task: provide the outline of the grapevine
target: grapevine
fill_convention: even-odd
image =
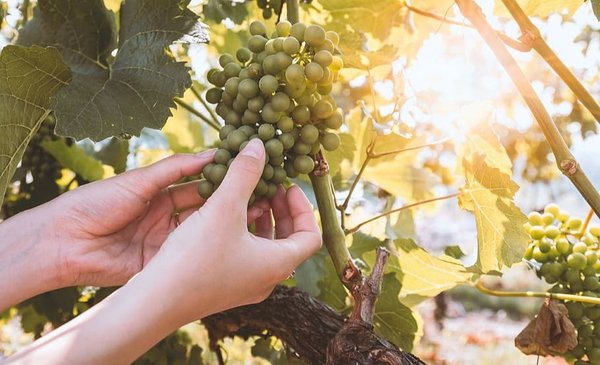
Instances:
[[[199,185],[199,194],[207,199],[221,183],[233,158],[245,147],[249,140],[257,138],[263,141],[267,154],[265,167],[250,202],[262,198],[271,198],[276,194],[277,186],[289,178],[312,172],[315,166],[314,157],[322,148],[329,151],[337,149],[341,141],[334,131],[342,126],[343,118],[331,94],[332,86],[343,63],[340,52],[336,49],[339,39],[337,33],[325,30],[319,25],[292,24],[286,21],[279,22],[274,33],[269,37],[264,23],[255,20],[249,27],[251,36],[246,47],[238,49],[235,56],[224,54],[220,56],[219,63],[222,69],[211,69],[208,74],[208,81],[215,86],[207,91],[205,100],[216,105],[216,112],[225,122],[219,133],[221,144],[215,155],[215,161],[204,168],[202,180]]]
[[[528,222],[524,225],[532,240],[525,251],[524,258],[531,261],[537,268],[537,274],[548,283],[553,285],[549,292],[580,295],[588,297],[600,297],[600,283],[599,279],[600,267],[599,257],[600,253],[599,241],[600,237],[600,227],[592,227],[588,228],[580,218],[570,216],[568,212],[562,210],[555,204],[549,204],[545,208],[543,213],[533,212],[528,215]],[[588,364],[600,364],[600,306],[592,304],[573,301],[567,301],[565,305],[568,311],[569,318],[577,330],[578,345],[565,355],[566,360],[576,360],[575,364],[579,365]]]

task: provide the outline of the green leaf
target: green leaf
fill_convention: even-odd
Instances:
[[[190,0],[129,0],[123,3],[120,10],[120,27],[118,43],[113,13],[107,10],[101,0],[40,0],[35,10],[34,17],[20,33],[19,42],[26,45],[35,44],[49,45],[58,48],[73,72],[73,82],[56,94],[52,105],[57,118],[57,133],[81,139],[88,137],[94,140],[99,140],[115,135],[130,134],[139,135],[143,127],[161,128],[171,113],[169,108],[174,107],[173,98],[182,95],[191,85],[190,75],[183,63],[176,62],[167,47],[176,41],[191,42],[205,42],[208,38],[206,30],[197,21],[197,16],[186,7]],[[111,54],[118,46],[118,50],[113,61]]]
[[[572,16],[577,9],[584,4],[584,1],[578,0],[519,0],[517,1],[525,13],[530,16],[536,16],[544,18],[553,13],[560,13]],[[510,14],[501,1],[496,1],[495,6],[494,13],[499,16],[503,16],[510,17]]]
[[[52,140],[46,140],[41,143],[41,146],[55,158],[60,164],[76,173],[89,182],[99,180],[114,175],[114,170],[109,167],[105,168],[101,162],[90,156],[81,148],[74,144],[69,146],[62,140],[50,141]]]
[[[102,162],[102,163],[113,167],[116,174],[126,171],[127,159],[129,152],[129,141],[124,139],[113,137],[103,144],[101,148],[93,153],[92,156]]]
[[[391,261],[389,265],[398,273],[402,283],[402,288],[399,294],[399,298],[402,303],[410,307],[414,306],[423,300],[434,296],[459,284],[470,280],[473,274],[467,271],[462,263],[458,260],[446,255],[438,257],[433,256],[423,249],[417,246],[414,241],[406,239],[400,239],[395,241],[398,248],[398,268]]]
[[[202,12],[206,20],[210,20],[219,25],[223,20],[228,19],[232,20],[236,24],[240,24],[245,20],[249,13],[246,5],[246,1],[232,0],[209,0],[203,7]]]
[[[389,273],[384,275],[384,279],[381,291],[381,294],[376,303],[374,318],[374,326],[376,332],[405,351],[411,351],[418,329],[418,324],[411,310],[400,302],[398,298],[400,291],[401,285],[394,273]]]
[[[474,213],[477,227],[478,250],[477,267],[484,272],[501,269],[521,261],[528,237],[522,226],[527,220],[526,216],[518,209],[512,200],[515,190],[506,183],[511,181],[509,176],[503,173],[499,169],[488,166],[484,161],[484,157],[478,154],[472,157],[472,162],[465,157],[462,162],[465,173],[466,182],[459,197],[459,204],[462,208]]]
[[[70,81],[71,75],[67,66],[63,62],[59,53],[56,49],[36,47],[6,46],[0,55],[0,137],[0,168],[0,207],[3,203],[4,194],[28,143],[50,111],[50,99],[55,92]]]

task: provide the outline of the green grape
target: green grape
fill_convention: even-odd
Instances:
[[[321,149],[321,145],[317,140],[311,147],[310,155],[316,155]]]
[[[209,176],[207,176],[208,180],[212,182],[214,184],[220,184],[223,180],[227,172],[227,165],[217,164],[211,169]]]
[[[228,78],[237,77],[239,74],[241,70],[241,66],[237,63],[233,62],[228,64],[224,67],[224,72],[226,77]]]
[[[600,306],[596,305],[596,306],[586,308],[584,313],[587,318],[593,321],[600,319]],[[595,323],[594,327],[596,328],[598,327]],[[595,332],[594,335],[595,337]]]
[[[300,42],[304,42],[304,35],[307,27],[305,24],[301,23],[295,23],[297,24],[293,24],[290,30],[290,35],[295,38]]]
[[[541,239],[543,240],[540,240],[538,246],[541,252],[546,253],[550,252],[551,248],[552,250],[552,246],[551,242],[545,239]]]
[[[275,48],[275,42],[273,39],[269,39],[265,45],[265,51],[267,54],[268,55],[274,55],[277,51]]]
[[[268,40],[264,37],[261,35],[253,35],[248,41],[248,46],[249,50],[255,53],[259,53],[263,51]]]
[[[219,164],[225,165],[232,157],[231,153],[227,150],[221,148],[216,151],[214,157],[214,161]]]
[[[534,226],[542,225],[542,217],[540,213],[536,212],[530,212],[528,216],[528,220],[531,225]]]
[[[264,72],[267,74],[273,75],[277,75],[281,69],[279,66],[275,56],[274,55],[270,55],[265,58],[265,59],[262,64]]]
[[[274,198],[277,193],[277,185],[273,183],[269,183],[268,186],[268,190],[266,195],[265,193],[265,197],[268,199]]]
[[[590,227],[589,231],[591,235],[595,236],[596,238],[600,237],[600,227],[596,226],[592,226],[594,227]]]
[[[591,364],[595,364],[599,362],[600,362],[600,348],[596,347],[586,351],[586,353],[589,359]]]
[[[293,120],[289,117],[287,116],[283,116],[277,123],[277,127],[284,133],[292,131],[293,128],[294,130],[294,124]]]
[[[292,37],[287,37],[283,42],[283,50],[286,54],[290,55],[294,55],[298,53],[300,50],[300,43],[296,38]]]
[[[245,125],[238,128],[238,131],[242,132],[246,137],[246,138],[250,139],[250,136],[254,135],[257,132],[255,128],[251,126],[247,125]]]
[[[239,94],[248,99],[250,99],[258,95],[259,91],[259,88],[257,82],[252,79],[244,79],[239,83],[238,90]]]
[[[303,106],[301,105],[296,107],[295,107],[293,111],[292,112],[292,118],[294,122],[299,124],[303,124],[310,120],[311,114],[310,110],[307,106]]]
[[[598,289],[600,286],[600,284],[598,280],[598,277],[594,276],[589,276],[585,278],[583,282],[583,285],[585,289],[594,291]]]
[[[264,10],[263,8],[262,14],[264,19],[270,19],[272,16],[273,12],[271,8],[265,8]]]
[[[331,93],[333,87],[332,84],[318,84],[317,91],[319,94],[324,95]]]
[[[285,78],[288,83],[289,84],[293,85],[297,85],[301,83],[304,83],[305,80],[304,71],[303,67],[298,64],[292,64],[286,69],[285,74]]]
[[[316,103],[312,109],[312,113],[318,118],[320,119],[324,119],[332,115],[333,111],[333,106],[328,102],[324,100],[321,100]]]
[[[270,139],[272,140],[267,141],[265,145],[265,148],[268,154],[271,158],[276,158],[274,157],[282,156],[284,150],[283,145],[279,140],[275,139]]]
[[[255,35],[266,35],[266,28],[265,24],[259,21],[252,21],[254,22],[250,23],[249,28],[250,34]]]
[[[342,126],[343,122],[343,117],[341,113],[337,111],[335,111],[332,115],[325,120],[325,124],[327,128],[334,129],[338,129]]]
[[[219,132],[219,137],[222,141],[223,140],[228,136],[228,134],[237,129],[234,126],[230,125],[226,125],[222,127],[221,128]]]
[[[238,89],[240,81],[238,77],[232,77],[234,78],[229,78],[226,82],[224,88],[225,88],[225,92],[232,97],[236,97],[238,92]]]
[[[595,251],[589,250],[585,252],[587,263],[588,266],[592,266],[597,262],[598,258],[597,254]]]
[[[340,39],[338,33],[333,31],[327,31],[326,34],[326,38],[330,40],[333,44],[337,46],[339,43]]]
[[[534,226],[530,229],[529,233],[531,237],[535,240],[538,240],[544,237],[545,233],[545,230],[543,226]]]
[[[338,56],[334,56],[333,59],[332,63],[330,67],[333,70],[338,71],[342,69],[344,65],[344,63],[341,57]]]
[[[270,124],[262,124],[258,129],[258,134],[260,139],[264,141],[267,141],[271,139],[275,136],[275,128]]]
[[[331,52],[329,53],[333,53],[335,49],[333,42],[327,39],[325,39],[323,43],[320,46],[316,47],[317,52],[318,51],[325,50]]]
[[[317,82],[323,78],[324,73],[323,69],[318,63],[312,62],[308,64],[307,64],[305,68],[305,75],[308,80],[315,82]]]
[[[551,239],[554,239],[561,234],[560,230],[556,226],[546,226],[544,230],[544,232],[545,236]]]
[[[292,163],[287,162],[284,164],[284,168],[289,179],[290,178],[295,178],[299,176],[299,172],[297,171]]]
[[[305,155],[309,154],[312,148],[313,147],[309,144],[308,144],[301,142],[296,142],[293,147],[293,152],[297,155]]]
[[[279,92],[278,92],[272,97],[271,101],[271,105],[275,111],[283,112],[287,110],[290,106],[291,101],[289,97],[285,93]]]
[[[265,180],[271,180],[274,174],[274,169],[270,164],[266,164],[263,170],[262,177]]]
[[[241,131],[237,130],[233,132],[232,132],[228,135],[227,140],[228,146],[230,151],[239,151],[239,148],[242,143],[249,138]]]
[[[320,26],[316,25],[308,25],[304,33],[304,41],[310,46],[314,47],[322,45],[325,42],[326,36],[324,29]]]
[[[250,77],[254,79],[255,79],[259,78],[263,76],[263,69],[261,64],[259,63],[252,63],[245,69],[247,69]]]
[[[586,244],[583,242],[579,242],[574,245],[573,246],[573,252],[581,253],[585,253],[586,252],[588,248]]]
[[[253,98],[248,101],[248,110],[249,110],[256,113],[260,112],[264,105],[264,101],[263,97],[259,96]]]
[[[546,207],[544,209],[544,213],[549,213],[556,217],[559,215],[559,210],[560,212],[558,205],[557,205],[553,203],[546,205]]]
[[[245,63],[249,61],[252,57],[252,53],[248,48],[242,47],[237,50],[236,55],[237,60],[241,62],[241,63]]]
[[[574,217],[572,218],[570,218],[566,223],[568,228],[573,231],[580,229],[582,225],[582,221],[580,218]]]
[[[207,199],[213,194],[214,190],[214,185],[210,182],[206,180],[201,180],[198,185],[198,192],[201,197],[205,199]]]
[[[271,180],[272,183],[276,184],[280,184],[284,182],[287,177],[287,175],[285,169],[281,167],[274,167],[274,174]]]
[[[277,80],[274,76],[270,75],[265,75],[260,79],[259,83],[259,87],[262,93],[267,96],[271,96],[277,89],[279,85],[279,84]]]
[[[319,137],[319,130],[313,125],[308,124],[302,127],[300,134],[300,140],[305,143],[311,145],[317,141]]]
[[[559,239],[555,241],[555,244],[557,249],[560,254],[565,255],[571,253],[571,246],[569,242],[566,238],[559,238]]]
[[[557,218],[559,221],[564,223],[565,222],[570,218],[570,215],[565,211],[559,211]]]
[[[322,66],[323,68],[328,67],[333,63],[333,58],[334,60],[332,53],[327,50],[321,50],[317,52],[316,51],[314,58],[315,62]]]
[[[254,193],[258,196],[264,196],[268,191],[268,186],[267,182],[263,179],[261,178],[258,183],[254,191]]]
[[[277,34],[281,37],[286,37],[290,35],[290,30],[291,32],[292,24],[289,22],[284,20],[279,22],[276,26],[276,30]]]
[[[295,170],[302,174],[307,174],[314,170],[314,162],[312,158],[306,155],[300,155],[295,158],[293,164]]]
[[[277,37],[273,38],[273,47],[276,52],[279,53],[282,51],[283,51],[283,44],[284,38],[282,37]]]
[[[232,125],[237,127],[241,125],[241,118],[238,113],[237,113],[234,111],[230,111],[225,117],[225,123],[229,125]]]
[[[218,61],[221,67],[225,68],[225,66],[231,63],[235,63],[235,60],[233,56],[229,54],[222,54],[219,58],[219,60]]]
[[[530,245],[526,248],[526,249],[524,253],[523,258],[526,260],[530,260],[532,259],[534,246]]]
[[[224,91],[220,88],[212,88],[208,90],[207,89],[206,97],[206,101],[212,104],[216,104],[220,102],[223,92]]]
[[[242,118],[242,123],[246,125],[253,125],[259,122],[260,120],[260,116],[261,115],[256,112],[251,111],[250,108],[246,110],[245,110],[243,115]]]
[[[292,59],[290,56],[283,52],[278,52],[274,57],[275,63],[276,65],[278,70],[282,70],[285,69],[292,64]]]
[[[584,254],[578,252],[574,252],[567,257],[567,263],[569,267],[573,269],[577,269],[581,270],[584,269],[587,263],[587,260]]]
[[[282,144],[284,148],[284,150],[288,150],[294,146],[295,141],[293,137],[290,133],[282,133],[278,138]]]
[[[270,158],[269,162],[273,167],[277,167],[283,164],[285,156],[282,154],[283,155],[275,156]]]
[[[279,120],[281,117],[281,113],[274,110],[271,104],[269,103],[263,107],[261,115],[262,119],[266,122],[272,124],[276,124]]]

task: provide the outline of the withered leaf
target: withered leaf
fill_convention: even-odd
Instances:
[[[568,311],[564,304],[554,300],[546,299],[540,309],[538,314],[515,339],[515,346],[525,354],[529,355],[531,354],[543,356],[562,354],[574,348],[577,344],[577,339],[576,330],[574,326],[567,316]]]

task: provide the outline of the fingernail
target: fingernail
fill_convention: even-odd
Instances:
[[[263,152],[264,150],[261,139],[255,138],[251,140],[250,140],[246,146],[241,152],[240,154],[246,156],[257,159],[262,159],[263,157]]]

